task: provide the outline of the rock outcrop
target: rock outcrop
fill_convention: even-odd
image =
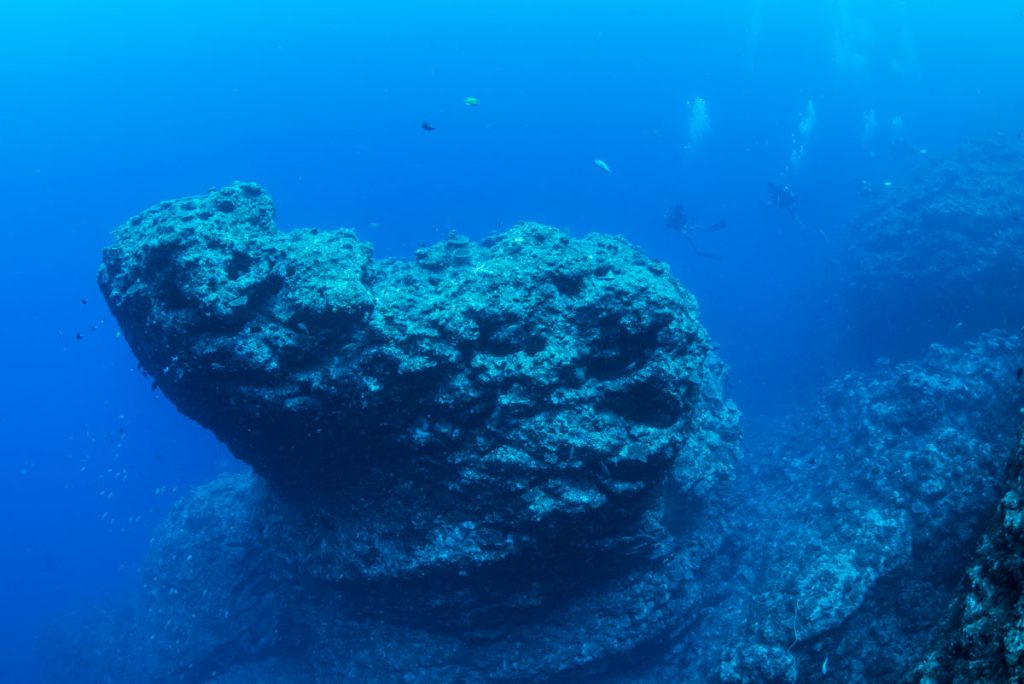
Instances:
[[[878,195],[851,224],[846,268],[851,282],[849,294],[858,346],[871,355],[915,356],[930,343],[961,341],[993,328],[1014,329],[1024,317],[1024,248],[1024,146],[1017,140],[990,140],[967,145],[948,157],[928,164],[909,180],[898,182]]]
[[[256,475],[229,478],[199,489],[182,502],[155,540],[138,632],[158,632],[143,668],[155,679],[202,671],[230,672],[259,661],[326,681],[397,681],[395,673],[414,671],[445,681],[543,681],[560,673],[610,672],[616,660],[663,643],[688,623],[701,588],[691,578],[721,544],[722,529],[702,513],[717,483],[730,476],[739,447],[738,412],[721,394],[724,370],[698,320],[696,301],[666,270],[621,239],[595,235],[576,240],[553,228],[525,223],[477,244],[454,234],[445,242],[420,250],[413,261],[373,260],[371,248],[349,231],[277,230],[271,198],[255,184],[241,184],[154,207],[121,226],[104,255],[99,284],[139,362],[180,411],[212,430]]]
[[[924,654],[929,632],[952,597],[997,498],[1024,396],[1024,386],[1014,376],[1024,357],[1021,337],[992,331],[961,347],[933,346],[921,360],[879,367],[871,373],[848,373],[828,387],[813,410],[798,414],[750,444],[743,468],[727,496],[734,498],[727,520],[734,563],[706,576],[707,586],[717,588],[718,602],[703,625],[686,636],[680,647],[692,663],[682,681],[712,681],[711,672],[722,682],[895,681]]]
[[[1004,494],[997,508],[995,517],[962,581],[962,587],[943,625],[936,632],[930,652],[915,671],[907,678],[908,682],[940,683],[945,682],[1024,682],[1024,431],[1018,433],[1018,442],[1008,468]]]

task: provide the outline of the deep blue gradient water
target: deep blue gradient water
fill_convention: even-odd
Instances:
[[[475,239],[526,218],[581,234],[597,231],[623,234],[661,261],[699,298],[704,324],[732,369],[730,391],[748,421],[763,421],[811,394],[858,356],[843,336],[836,246],[859,202],[861,184],[897,183],[924,157],[944,154],[971,137],[1017,133],[1024,125],[1024,16],[1019,2],[735,0],[716,3],[632,2],[254,2],[5,0],[0,7],[0,275],[3,295],[0,367],[0,681],[27,682],[35,677],[33,643],[42,626],[64,612],[129,596],[137,587],[137,569],[154,527],[178,496],[217,473],[242,467],[210,435],[183,417],[142,378],[94,283],[101,252],[115,226],[152,203],[240,180],[258,181],[274,196],[282,228],[351,226],[383,256],[410,257],[417,246],[457,230]],[[664,226],[663,216],[678,202],[699,222],[729,221],[726,231],[692,236],[706,256]],[[807,231],[766,201],[768,181],[787,182],[800,197],[799,216]],[[706,101],[708,130],[698,142],[688,138],[695,99]],[[873,110],[877,127],[866,137],[865,118]],[[800,130],[811,102],[815,118]]]

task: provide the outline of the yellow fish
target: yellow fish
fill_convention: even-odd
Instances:
[[[594,162],[597,167],[603,171],[610,174],[612,173],[611,169],[607,163],[600,159],[595,159]]]
[[[463,99],[464,104],[468,106],[475,106],[479,105],[479,100],[475,97],[470,96]]]

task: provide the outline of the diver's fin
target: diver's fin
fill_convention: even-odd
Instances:
[[[703,251],[699,248],[689,235],[684,233],[683,235],[687,242],[696,254],[699,256],[716,260],[721,260],[721,257],[715,254]]]
[[[791,218],[794,222],[800,229],[803,234],[806,234],[807,230],[804,224],[800,218],[792,211],[789,212]]]
[[[807,229],[805,225],[802,221],[794,212],[790,212],[791,217],[801,230],[802,234],[806,235],[808,233]],[[828,237],[822,229],[819,226],[816,231],[826,243],[829,243],[830,241]]]

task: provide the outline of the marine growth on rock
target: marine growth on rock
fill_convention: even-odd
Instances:
[[[220,485],[179,511],[186,519],[206,495],[248,502],[230,537],[261,528],[260,546],[286,561],[289,586],[316,586],[320,603],[342,602],[345,616],[477,636],[487,633],[492,645],[455,658],[451,646],[428,639],[415,642],[464,674],[487,667],[500,680],[502,659],[517,663],[509,678],[591,666],[661,638],[685,621],[698,592],[684,579],[714,550],[721,532],[681,539],[672,529],[695,533],[700,502],[729,474],[738,451],[738,412],[721,394],[724,369],[699,321],[696,300],[668,272],[621,238],[597,235],[576,239],[547,226],[525,222],[476,244],[459,235],[417,252],[413,260],[374,260],[371,247],[350,231],[277,230],[271,198],[256,184],[241,183],[200,196],[156,205],[118,228],[103,257],[99,285],[142,365],[181,412],[213,431],[258,477]],[[210,574],[239,572],[216,555],[224,539],[209,539],[191,554],[206,561]],[[155,559],[151,579],[156,598],[178,566]],[[282,590],[279,601],[315,612],[306,599]],[[308,647],[330,661],[332,638],[326,635]],[[171,527],[162,549],[197,542],[176,537]],[[529,658],[521,653],[523,639],[544,641]]]

